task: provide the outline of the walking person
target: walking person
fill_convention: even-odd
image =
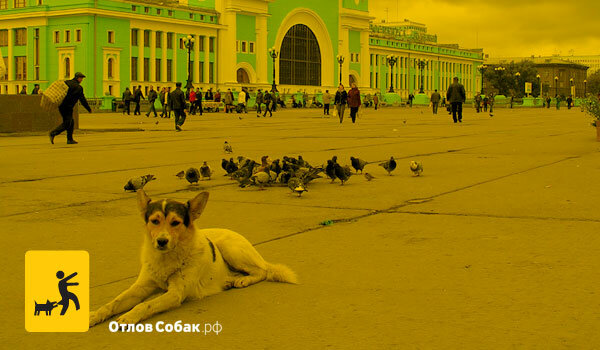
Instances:
[[[122,96],[123,104],[123,114],[127,113],[127,115],[130,115],[130,106],[132,99],[132,94],[129,88],[127,86]]]
[[[255,101],[256,107],[257,117],[260,117],[261,112],[262,114],[262,110],[261,106],[264,101],[264,97],[262,92],[261,89],[258,89],[258,90]]]
[[[167,90],[165,100],[166,101],[167,115],[166,117],[170,119],[171,117],[172,108],[171,107],[171,87],[168,87]]]
[[[305,108],[306,108],[308,99],[309,98],[305,88],[302,97],[302,107]]]
[[[571,109],[573,100],[571,94],[567,99],[567,101],[566,99],[568,109]]]
[[[243,88],[238,95],[238,104],[236,110],[240,114],[243,110],[244,112],[246,108],[245,103],[246,105],[246,93]]]
[[[437,88],[431,96],[431,101],[433,110],[433,114],[437,114],[438,108],[439,103],[441,99],[441,95],[439,94]]]
[[[190,90],[188,99],[190,103],[189,112],[191,115],[195,115],[196,105],[196,93],[194,89],[190,89]]]
[[[376,110],[378,109],[379,101],[379,94],[377,93],[375,93],[374,97],[373,95],[373,99],[374,109]]]
[[[409,104],[412,109],[413,106],[414,94],[410,93],[412,94],[409,94],[408,98],[409,100]]]
[[[195,94],[196,98],[195,103],[195,111],[199,112],[200,116],[204,115],[203,114],[203,110],[202,101],[203,97],[202,96],[202,92],[200,88],[197,88]]]
[[[331,97],[332,97],[328,90],[326,90],[322,97],[323,102],[323,106],[324,110],[323,111],[324,115],[329,115],[331,101]]]
[[[494,103],[495,103],[495,97],[494,93],[490,93],[488,101],[489,108],[489,112],[490,116],[492,116]]]
[[[170,93],[170,100],[169,104],[170,110],[174,111],[175,121],[175,127],[176,131],[182,131],[181,127],[184,123],[186,118],[185,109],[186,105],[185,94],[181,89],[182,83],[177,81],[176,85],[176,89]]]
[[[514,97],[514,95],[511,95],[510,100],[510,109],[513,109]]]
[[[557,95],[556,96],[556,110],[559,110],[560,108],[561,96]]]
[[[475,105],[477,114],[478,113],[480,113],[481,105],[482,100],[481,93],[478,92],[476,95],[475,100]]]
[[[549,109],[551,105],[551,98],[548,96],[546,99],[546,105],[547,109]]]
[[[343,121],[343,117],[345,108],[347,101],[348,96],[342,84],[340,84],[336,93],[334,100],[334,105],[335,105],[337,109],[337,113],[340,121],[340,125]]]
[[[360,92],[355,83],[351,83],[351,88],[349,92],[347,97],[348,105],[350,108],[350,114],[352,121],[352,123],[355,123],[357,115],[359,108],[361,105],[361,101]]]
[[[459,83],[458,77],[453,77],[453,84],[448,88],[447,95],[447,100],[451,103],[452,111],[452,115],[454,123],[462,122],[462,104],[466,101],[466,96],[465,89],[463,85]]]
[[[65,130],[67,131],[67,144],[78,144],[73,138],[74,123],[73,116],[73,109],[77,103],[79,101],[86,110],[90,113],[92,112],[84,95],[83,89],[80,85],[85,75],[79,72],[77,72],[72,80],[65,81],[68,87],[67,95],[59,106],[58,109],[63,119],[63,123],[49,133],[50,142],[54,145],[54,138]]]
[[[484,96],[483,101],[483,108],[484,112],[487,112],[488,108],[489,96],[485,95],[487,96]]]
[[[147,96],[150,107],[149,105],[149,110],[146,115],[148,118],[150,114],[153,111],[155,119],[158,116],[155,107],[155,102],[158,96],[157,97],[157,93],[153,88],[153,86],[150,86],[149,91]]]
[[[141,85],[138,85],[138,87],[134,92],[133,101],[135,102],[136,106],[135,105],[134,115],[141,115],[140,108],[140,103],[142,99],[145,99],[141,90]]]
[[[273,106],[272,95],[268,92],[270,91],[266,90],[263,96],[263,98],[265,105],[265,109],[263,117],[266,117],[267,112],[270,114],[269,117],[272,117],[272,104]]]
[[[250,95],[248,90],[246,89],[248,88],[242,88],[242,89],[245,93],[245,100],[244,107],[244,111],[247,115],[248,111],[247,109],[248,107],[248,102],[250,98]]]
[[[225,112],[229,114],[233,105],[233,99],[234,101],[233,95],[230,88],[228,90],[225,95],[224,101],[225,105]]]

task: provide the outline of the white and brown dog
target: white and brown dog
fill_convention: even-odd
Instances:
[[[141,256],[141,271],[135,283],[113,300],[90,314],[90,327],[100,323],[117,314],[128,311],[116,320],[123,324],[135,324],[156,314],[177,307],[188,298],[202,298],[233,287],[243,288],[264,280],[282,282],[297,283],[296,274],[284,265],[267,263],[251,244],[242,236],[232,231],[224,229],[196,229],[194,222],[203,212],[209,197],[208,192],[202,192],[185,204],[171,200],[152,201],[142,189],[138,193],[138,204],[146,224],[146,233]],[[158,290],[167,291],[154,299],[143,301]]]

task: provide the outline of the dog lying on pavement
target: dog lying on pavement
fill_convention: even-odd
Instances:
[[[264,280],[280,282],[297,283],[296,274],[285,265],[267,263],[247,239],[237,233],[224,229],[196,229],[193,222],[199,218],[205,207],[209,196],[208,192],[202,192],[185,204],[171,200],[152,201],[142,189],[138,193],[138,205],[146,224],[146,233],[141,256],[142,268],[136,282],[112,301],[90,314],[90,327],[102,322],[117,314],[128,311],[116,320],[122,324],[135,324],[154,315],[177,307],[188,298],[201,298],[218,293],[229,288],[243,288]],[[166,290],[164,294],[147,301],[143,301],[158,290]]]

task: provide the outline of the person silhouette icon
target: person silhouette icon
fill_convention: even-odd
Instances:
[[[58,282],[58,286],[59,292],[62,298],[62,300],[57,303],[63,306],[60,314],[61,316],[65,314],[69,306],[71,300],[73,301],[77,311],[80,307],[78,297],[73,293],[68,291],[68,286],[76,286],[80,284],[76,282],[71,283],[67,282],[78,274],[76,272],[64,278],[64,272],[59,270],[56,274],[56,277],[61,280]]]

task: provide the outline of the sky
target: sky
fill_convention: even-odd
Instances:
[[[542,55],[600,55],[600,0],[430,0],[369,0],[370,14],[378,19],[393,21],[408,19],[428,25],[428,33],[437,34],[439,43],[456,43],[465,48],[483,48],[485,53],[493,57],[500,57]]]

